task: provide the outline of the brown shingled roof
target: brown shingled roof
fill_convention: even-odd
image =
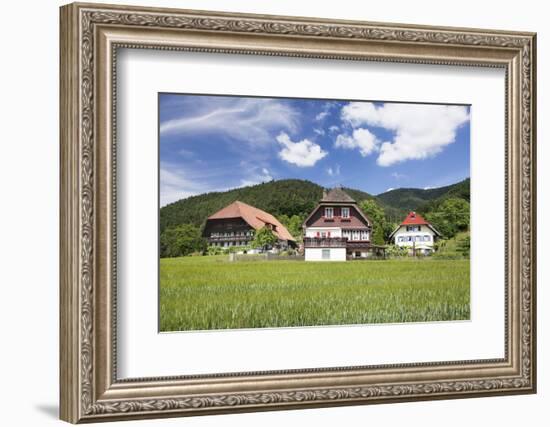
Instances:
[[[328,193],[324,192],[321,202],[336,202],[355,203],[355,200],[352,198],[345,192],[340,188],[337,187],[330,190]]]
[[[267,224],[271,224],[275,226],[274,232],[280,240],[285,240],[296,241],[288,231],[273,215],[247,204],[236,200],[235,202],[227,206],[219,211],[208,217],[208,220],[235,218],[242,218],[252,227],[256,230],[259,230]]]

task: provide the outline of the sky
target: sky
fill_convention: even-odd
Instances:
[[[470,175],[470,106],[452,105],[311,99],[269,98],[160,93],[159,99],[160,206],[191,196],[214,191],[221,191],[281,179],[306,179],[327,188],[342,186],[377,194],[396,188],[434,188],[458,182]]]

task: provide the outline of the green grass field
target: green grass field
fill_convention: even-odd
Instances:
[[[468,260],[403,259],[399,260],[335,262],[272,261],[228,262],[227,256],[207,256],[203,257],[168,258],[160,260],[160,331],[171,331],[327,325],[463,320],[470,318],[470,264]]]

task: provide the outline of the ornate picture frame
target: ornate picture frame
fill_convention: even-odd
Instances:
[[[60,120],[61,149],[60,256],[60,418],[71,423],[269,410],[531,393],[536,392],[536,144],[536,35],[532,33],[361,22],[75,3],[61,7]],[[360,366],[179,377],[121,379],[117,378],[116,199],[116,64],[118,48],[185,51],[405,63],[497,67],[506,70],[505,106],[506,170],[505,255],[505,357],[500,359]]]

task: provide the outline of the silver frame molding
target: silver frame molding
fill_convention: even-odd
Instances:
[[[71,423],[298,408],[529,393],[536,392],[536,262],[535,103],[536,37],[534,33],[330,20],[77,3],[61,7],[60,120],[61,155],[60,248],[60,418]],[[363,61],[382,61],[505,68],[507,78],[503,95],[506,100],[506,208],[505,289],[506,299],[504,359],[260,372],[165,378],[116,379],[116,53],[118,48],[153,49],[306,57]]]

